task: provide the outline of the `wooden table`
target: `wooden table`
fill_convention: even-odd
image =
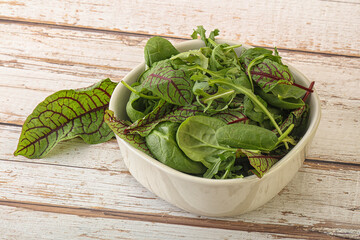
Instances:
[[[321,239],[360,239],[360,37],[360,0],[288,1],[109,1],[82,0],[74,1],[10,0],[0,2],[0,187],[0,239],[276,239],[280,238]],[[261,47],[277,47],[285,60],[293,65],[314,81],[322,102],[322,120],[308,156],[302,168],[288,186],[262,208],[234,218],[211,218],[193,215],[179,209],[160,199],[140,185],[129,173],[125,167],[115,139],[105,143],[90,146],[77,139],[62,142],[44,159],[30,159],[13,156],[24,120],[39,102],[52,93],[59,90],[85,87],[107,77],[118,82],[135,66],[143,60],[143,48],[147,40],[154,35],[164,36],[174,43],[189,39],[192,31],[198,25],[203,25],[209,30],[216,28],[221,29],[221,38],[231,39]]]

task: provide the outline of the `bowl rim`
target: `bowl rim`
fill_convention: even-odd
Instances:
[[[308,129],[307,130],[300,141],[294,146],[294,148],[275,164],[270,169],[262,178],[259,178],[255,175],[248,176],[243,178],[227,179],[210,179],[191,175],[174,169],[160,162],[154,158],[139,150],[132,146],[127,142],[116,135],[117,142],[119,141],[135,154],[150,164],[172,176],[188,181],[195,182],[200,184],[223,185],[229,185],[259,181],[264,181],[275,173],[285,164],[300,151],[304,148],[312,138],[316,131],[320,122],[321,112],[320,100],[315,88],[314,88],[310,98],[311,106],[312,118],[309,117]],[[188,40],[174,45],[181,53],[181,49],[196,49],[191,46],[203,43],[203,41],[199,39],[192,40]],[[110,99],[109,109],[115,112],[117,103],[115,100],[120,88],[126,87],[122,84],[118,84],[115,89]],[[125,76],[122,81],[127,82],[136,73],[142,69],[145,69],[145,61],[142,61]],[[289,68],[291,72],[297,75],[308,85],[310,84],[310,80],[301,72],[291,65],[284,61]],[[216,42],[221,43],[227,43],[231,45],[240,44],[245,48],[252,48],[254,47],[237,41],[224,39],[216,39]]]

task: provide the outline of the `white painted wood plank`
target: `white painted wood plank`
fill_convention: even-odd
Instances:
[[[360,21],[360,6],[358,1],[324,1],[318,0],[294,1],[280,1],[276,0],[264,1],[259,0],[253,1],[190,1],[186,0],[174,1],[117,1],[113,0],[102,2],[93,0],[71,1],[17,0],[2,2],[0,14],[2,18],[73,26],[139,33],[162,35],[177,37],[189,37],[193,28],[201,24],[210,30],[218,27],[225,38],[236,39],[257,45],[270,46],[277,46],[282,48],[299,49],[310,51],[317,51],[344,54],[359,55],[360,43],[358,31],[358,25]]]
[[[46,239],[109,239],[129,239],[133,240],[137,239],[141,240],[146,239],[150,240],[155,239],[202,239],[206,240],[215,239],[278,239],[280,236],[282,240],[291,238],[283,238],[282,234],[273,234],[230,230],[211,228],[204,228],[169,224],[157,223],[129,220],[87,217],[73,215],[54,213],[33,211],[19,208],[4,206],[0,206],[0,215],[1,223],[0,234],[2,239],[20,240],[23,239],[31,240]]]
[[[20,162],[0,161],[0,199],[4,201],[12,201],[33,202],[41,204],[53,204],[71,207],[88,208],[104,208],[111,210],[158,214],[165,217],[170,216],[192,218],[200,217],[185,212],[161,200],[138,184],[131,175],[116,171],[106,171],[39,164]],[[343,231],[360,233],[358,226],[360,226],[359,197],[360,172],[358,168],[348,167],[344,164],[344,169],[338,169],[323,165],[319,167],[313,164],[306,164],[287,187],[277,196],[263,207],[252,212],[233,218],[223,218],[218,220],[229,221],[242,221],[247,223],[287,225],[292,226],[297,225],[311,229],[339,233]],[[200,219],[211,219],[202,217]]]
[[[110,77],[115,81],[119,80],[143,59],[143,49],[147,38],[115,34],[97,33],[40,27],[28,27],[15,24],[0,24],[0,31],[3,43],[0,47],[0,102],[5,103],[0,106],[0,122],[22,124],[35,106],[47,96],[54,92],[62,89],[77,88],[88,86],[103,78]],[[359,143],[360,131],[353,131],[359,127],[360,111],[360,58],[334,57],[304,53],[281,51],[283,58],[296,67],[312,80],[316,81],[315,86],[322,101],[323,115],[318,132],[314,140],[309,157],[341,161],[358,162],[360,153]],[[349,137],[355,141],[348,141]]]

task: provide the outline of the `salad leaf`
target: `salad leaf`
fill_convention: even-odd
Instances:
[[[267,93],[266,93],[261,89],[259,88],[255,88],[255,93],[257,94],[268,103],[273,106],[276,107],[283,109],[296,109],[301,107],[305,105],[305,104],[301,98],[280,98],[272,93],[271,92]]]
[[[274,149],[277,144],[278,139],[275,133],[271,131],[261,127],[254,125],[236,123],[234,124],[226,125],[216,130],[216,139],[219,144],[229,146],[233,148],[238,148],[252,150],[257,150],[270,151]]]
[[[215,118],[204,116],[195,116],[188,118],[183,122],[182,122],[177,132],[177,142],[180,148],[188,157],[194,161],[202,162],[205,166],[209,167],[218,160],[218,156],[226,151],[236,151],[236,150],[224,147],[219,145],[215,136],[216,130],[226,124],[222,121]]]
[[[127,121],[115,119],[117,118],[114,116],[114,112],[110,110],[106,110],[104,117],[104,120],[111,129],[117,136],[126,141],[131,145],[137,149],[149,155],[149,156],[153,156],[152,155],[146,144],[145,138],[144,138],[137,134],[129,134],[126,130],[127,128],[131,123]]]
[[[251,166],[255,168],[252,170],[251,171],[256,175],[261,178],[279,159],[276,157],[268,155],[260,154],[252,151],[242,150],[242,151],[247,157],[248,158],[251,165]]]
[[[172,68],[171,60],[164,60],[156,63],[149,71],[147,77],[141,84],[142,88],[146,89],[151,92],[155,95],[159,97],[172,104],[179,105],[188,105],[192,103],[193,99],[193,95],[192,88],[194,83],[193,82],[188,75],[188,73],[182,69],[176,70]]]
[[[204,42],[207,47],[211,47],[212,45],[213,44],[209,43],[208,39],[205,34],[206,32],[206,31],[203,26],[197,26],[197,27],[196,31],[194,28],[194,31],[192,35],[190,36],[194,39],[197,39],[198,34],[200,37]],[[211,31],[209,35],[209,39],[215,40],[215,36],[217,36],[219,35],[219,31],[220,30],[216,29],[212,31]]]
[[[174,55],[178,54],[179,52],[169,41],[161,37],[157,36],[150,38],[145,46],[144,50],[145,62],[147,66],[151,67],[155,63],[169,58]]]
[[[110,97],[117,83],[112,82],[110,79],[105,79],[90,87],[77,90],[62,90],[51,95],[38,105],[27,118],[23,126],[18,145],[14,155],[22,155],[28,158],[40,158],[45,156],[58,142],[79,136],[87,143],[91,144],[105,142],[113,137],[113,133],[109,127],[105,124],[103,117],[109,103]]]
[[[176,139],[176,133],[178,128],[180,124],[171,122],[163,122],[158,124],[146,138],[146,143],[148,147],[156,159],[168,166],[185,173],[194,174],[203,174],[206,170],[205,166],[199,162],[193,161],[186,156],[181,150],[177,144]]]

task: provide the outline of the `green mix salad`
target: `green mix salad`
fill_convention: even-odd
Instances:
[[[192,35],[195,40],[199,35],[206,45],[199,49],[180,52],[166,39],[159,37],[149,38],[144,51],[147,68],[135,83],[130,86],[126,83],[122,82],[131,92],[126,111],[130,121],[115,119],[111,111],[107,112],[105,118],[110,127],[121,138],[163,163],[182,172],[206,178],[226,179],[233,178],[240,178],[253,174],[261,177],[296,144],[306,129],[309,107],[304,101],[311,89],[296,84],[288,67],[283,64],[276,48],[274,53],[270,50],[259,48],[242,49],[239,55],[234,50],[242,45],[219,44],[214,40],[219,31],[214,29],[207,38],[204,27],[199,26]]]
[[[159,37],[149,38],[144,51],[147,68],[133,85],[122,82],[132,93],[125,107],[129,120],[116,119],[113,112],[107,109],[111,95],[117,84],[107,79],[87,88],[75,90],[63,90],[52,94],[37,106],[24,123],[18,145],[14,154],[34,158],[44,157],[60,141],[80,136],[86,143],[101,143],[113,138],[115,133],[134,147],[144,152],[170,167],[185,173],[206,178],[225,179],[240,178],[255,174],[260,178],[295,145],[306,131],[309,108],[305,101],[312,89],[313,83],[307,88],[296,83],[288,67],[283,64],[277,50],[273,51],[262,48],[243,48],[239,45],[219,44],[214,40],[220,31],[214,29],[207,38],[204,27],[199,26],[192,35],[195,40],[200,35],[205,47],[180,53],[167,39]]]

